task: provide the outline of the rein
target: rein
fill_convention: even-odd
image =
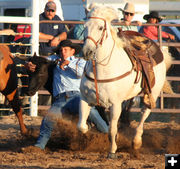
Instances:
[[[101,105],[99,103],[99,96],[97,83],[97,79],[96,76],[97,78],[95,64],[95,60],[92,60],[93,66],[94,80],[96,92],[96,95],[97,105]]]
[[[108,79],[97,79],[96,77],[92,78],[93,77],[88,76],[86,71],[84,71],[84,74],[87,79],[93,82],[96,81],[98,83],[107,83],[116,81],[121,79],[127,76],[133,71],[134,67],[131,67],[133,68],[129,71],[117,77],[112,78]],[[94,73],[94,70],[93,71]]]
[[[95,64],[95,60],[92,60],[93,66],[93,68],[94,78],[91,77],[87,75],[86,69],[85,71],[84,69],[84,74],[87,79],[93,82],[94,82],[95,86],[96,94],[97,105],[100,105],[99,100],[98,86],[97,83],[107,83],[117,81],[129,75],[133,71],[134,67],[131,67],[133,68],[129,71],[117,77],[109,79],[97,79],[96,72]]]

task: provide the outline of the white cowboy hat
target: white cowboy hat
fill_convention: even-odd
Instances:
[[[133,14],[137,12],[135,12],[135,8],[134,4],[128,2],[128,3],[125,4],[124,9],[120,8],[118,9],[124,12],[133,13]]]

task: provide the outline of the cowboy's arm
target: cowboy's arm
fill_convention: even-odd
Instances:
[[[74,31],[74,38],[80,40],[84,40],[84,36],[83,29],[84,31],[84,26],[85,25],[79,24],[75,26]]]
[[[165,38],[173,40],[175,40],[175,39],[174,35],[170,34],[166,32],[162,31],[162,37]]]
[[[75,61],[71,61],[68,65],[69,68],[79,77],[81,77],[84,71],[84,66],[85,68],[86,61],[82,59],[76,59]]]
[[[166,32],[162,31],[162,38],[165,38],[173,40],[175,39],[174,35],[172,35]],[[154,36],[158,37],[158,28],[154,26],[152,26],[152,28],[150,30],[153,35],[154,33]]]
[[[52,40],[54,37],[55,36],[47,34],[40,32],[39,33],[39,39],[50,40]]]
[[[51,40],[51,46],[56,46],[62,41],[67,39],[67,33],[66,32],[62,32],[62,33],[58,35]]]
[[[0,30],[0,34],[12,35],[16,35],[15,34],[14,30],[10,29],[2,29],[4,30]]]
[[[134,24],[133,23],[138,25],[139,26],[143,25],[142,24],[142,22],[138,21],[133,21],[130,23]]]

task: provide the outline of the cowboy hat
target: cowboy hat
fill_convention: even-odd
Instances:
[[[134,4],[128,2],[128,3],[125,4],[124,9],[120,8],[118,9],[121,10],[123,12],[133,13],[133,14],[137,12],[135,12],[135,8]]]
[[[59,54],[61,47],[72,47],[70,48],[75,49],[75,55],[79,53],[81,50],[81,46],[77,44],[72,43],[72,41],[68,40],[65,40],[61,41],[59,45],[54,49],[54,53],[55,51],[58,55]]]
[[[153,11],[151,12],[149,13],[151,14],[147,14],[143,16],[143,19],[148,20],[150,18],[154,18],[158,19],[159,22],[163,21],[162,20],[161,16],[160,18],[158,12],[154,11]]]

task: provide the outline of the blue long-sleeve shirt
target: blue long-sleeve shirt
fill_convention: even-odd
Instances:
[[[74,29],[74,39],[83,40],[84,40],[84,24],[77,24]],[[85,21],[87,19],[85,18],[81,21]]]
[[[84,59],[77,58],[73,56],[67,58],[70,62],[65,68],[65,70],[62,70],[58,65],[54,68],[53,77],[53,95],[54,97],[61,93],[65,92],[74,91],[80,91],[80,85],[81,77],[83,73],[86,62]],[[52,55],[47,58],[50,60],[55,60],[60,58],[56,55]]]

